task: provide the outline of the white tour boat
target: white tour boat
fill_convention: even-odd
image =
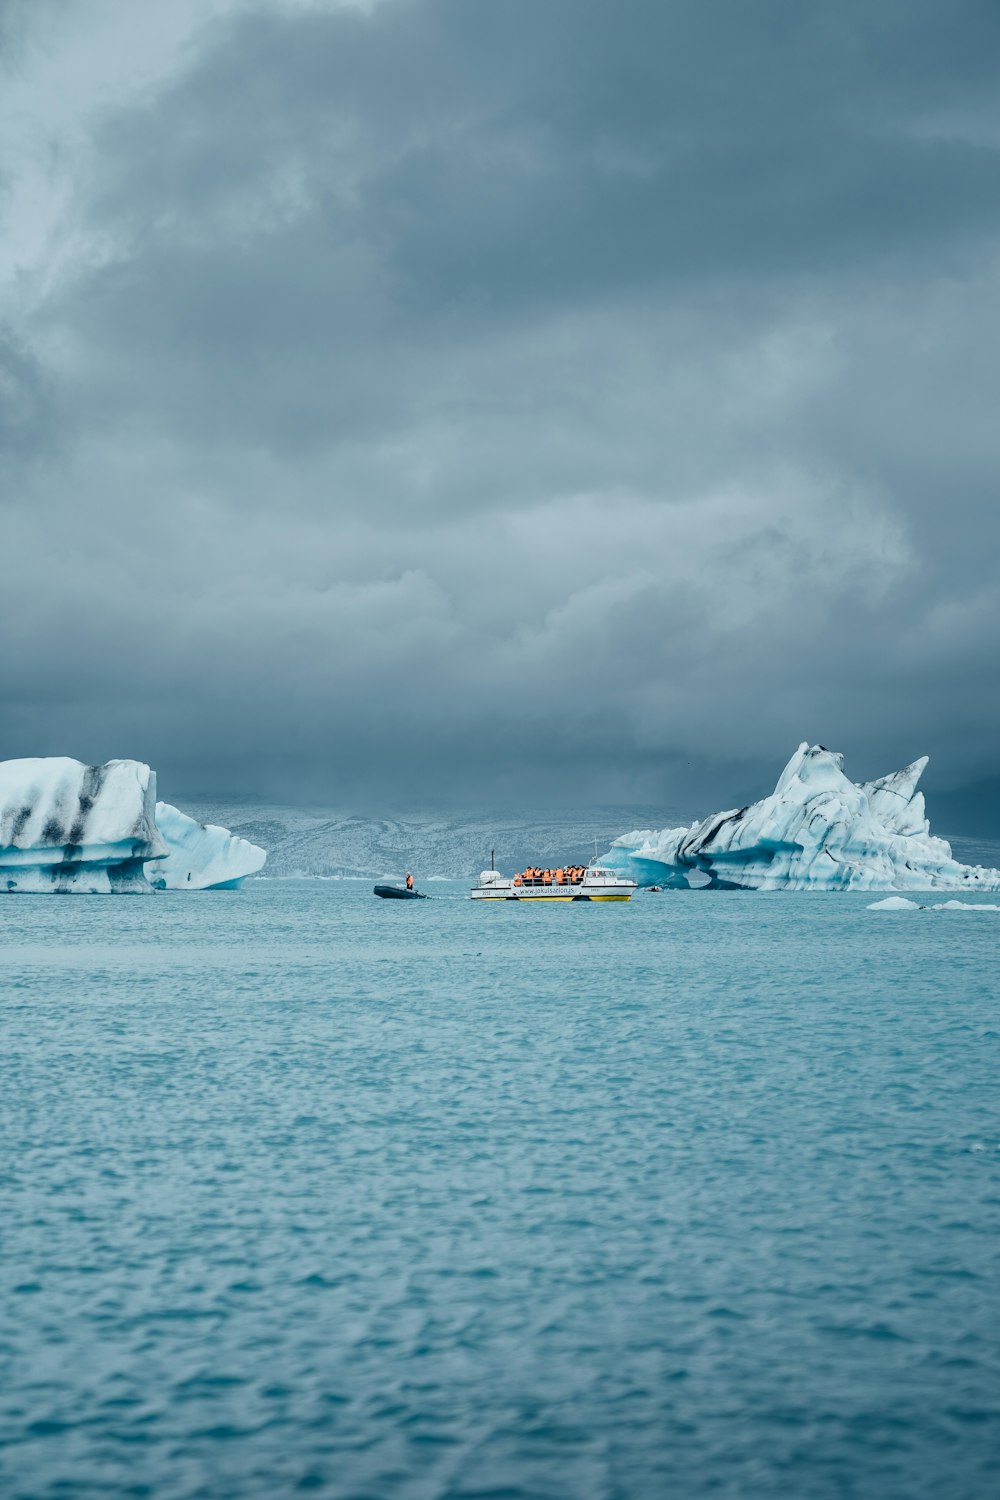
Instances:
[[[494,869],[483,871],[470,891],[471,899],[551,902],[590,901],[628,901],[637,887],[636,883],[623,877],[611,870],[592,864],[585,867],[579,866],[548,870],[530,868],[515,877],[506,877]]]

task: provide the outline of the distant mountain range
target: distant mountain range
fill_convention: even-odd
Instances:
[[[406,813],[375,817],[344,809],[302,808],[253,801],[184,797],[184,810],[201,821],[217,823],[268,850],[265,877],[315,876],[370,879],[400,876],[408,869],[421,881],[436,877],[466,880],[488,866],[493,849],[497,868],[510,873],[531,864],[587,863],[595,853],[604,854],[615,837],[634,829],[676,826],[693,821],[692,813],[667,806],[616,806],[548,811],[521,810]],[[952,840],[957,859],[1000,867],[1000,841],[958,837]]]
[[[398,877],[408,869],[420,880],[433,878],[466,879],[489,867],[493,849],[497,867],[511,873],[529,864],[588,863],[596,851],[602,855],[616,836],[632,828],[655,826],[673,815],[663,808],[607,807],[551,812],[474,812],[409,814],[376,818],[347,811],[186,797],[184,809],[203,822],[219,823],[269,852],[264,875],[273,877],[312,876],[368,878]]]

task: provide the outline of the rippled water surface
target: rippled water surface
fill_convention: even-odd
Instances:
[[[123,898],[10,897],[1,904],[0,1491],[4,1497],[270,1497],[312,1492],[352,1500],[570,1500],[574,1497],[993,1497],[1000,1492],[1000,1026],[997,967],[1000,913],[867,911],[868,896],[639,895],[628,906],[480,907],[446,884],[426,903],[378,903],[366,885],[258,881],[239,893]]]

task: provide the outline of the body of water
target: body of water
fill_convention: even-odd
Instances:
[[[240,892],[139,898],[9,897],[0,908],[0,1493],[8,1500],[48,1497],[277,1497],[311,1493],[346,1500],[700,1500],[700,1496],[984,1500],[1000,1492],[1000,912],[871,912],[856,895],[640,894],[627,906],[471,904],[463,887],[433,884],[427,903],[382,903],[353,883],[256,881]]]

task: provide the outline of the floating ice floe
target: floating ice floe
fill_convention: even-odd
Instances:
[[[934,903],[932,910],[956,910],[976,912],[1000,912],[1000,906],[995,904],[968,902],[962,902],[955,899],[944,903]]]
[[[0,762],[0,892],[64,892],[81,893],[148,892],[150,888],[144,873],[144,864],[167,857],[167,849],[155,823],[156,777],[146,764],[131,760],[117,760],[91,767],[66,757],[19,759]]]
[[[923,910],[985,912],[992,913],[1000,912],[1000,905],[985,903],[954,900],[941,903],[920,904],[901,897],[890,897],[871,904],[866,909],[874,911]]]
[[[167,857],[150,863],[146,869],[147,878],[154,888],[194,890],[239,888],[245,878],[262,869],[267,857],[263,849],[219,826],[200,823],[162,800],[156,804],[155,812],[157,827],[167,847]]]
[[[803,742],[785,767],[771,796],[737,810],[718,813],[688,827],[627,833],[616,840],[601,862],[648,886],[687,887],[695,871],[715,889],[850,889],[875,891],[1000,890],[1000,871],[957,863],[946,840],[931,836],[918,781],[928,761],[925,756],[898,772],[858,785],[844,776],[843,755]]]

